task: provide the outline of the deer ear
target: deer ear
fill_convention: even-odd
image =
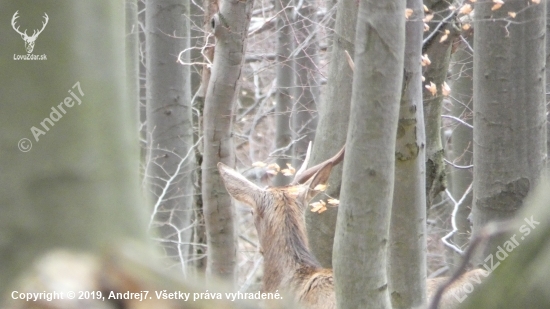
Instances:
[[[324,166],[319,169],[310,179],[305,182],[303,186],[306,188],[304,198],[306,203],[319,193],[325,189],[321,188],[327,184],[333,165],[331,162],[327,162]]]
[[[235,170],[220,162],[219,162],[217,166],[221,177],[229,194],[235,199],[247,205],[256,208],[256,198],[259,197],[264,190],[259,187],[247,179]]]

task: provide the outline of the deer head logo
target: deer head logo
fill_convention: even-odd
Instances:
[[[26,33],[27,29],[26,28],[24,32],[19,31],[19,26],[16,27],[16,19],[20,17],[19,15],[18,17],[18,11],[16,11],[13,16],[12,19],[11,23],[14,30],[21,35],[22,38],[25,42],[25,46],[27,53],[31,54],[34,48],[35,42],[35,41],[40,33],[43,31],[48,22],[49,18],[47,14],[45,12],[44,15],[45,20],[42,24],[42,29],[38,30],[33,30],[33,34],[29,37]]]

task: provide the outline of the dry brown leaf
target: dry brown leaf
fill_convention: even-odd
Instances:
[[[429,12],[429,8],[425,5],[423,5],[423,8],[425,12]]]
[[[515,18],[517,14],[514,12],[508,12],[508,15],[513,18]]]
[[[462,25],[462,30],[469,30],[471,28],[471,24],[467,23]]]
[[[472,12],[472,6],[470,4],[466,4],[464,5],[460,8],[459,13],[466,15],[467,15]]]
[[[433,14],[429,14],[425,16],[423,20],[425,23],[429,22],[433,19],[434,15]]]
[[[254,167],[257,167],[262,168],[266,166],[266,163],[259,161],[255,162],[251,165]]]
[[[336,206],[339,205],[340,201],[337,199],[331,198],[330,197],[327,201],[328,204]]]
[[[449,96],[451,92],[451,89],[445,81],[442,86],[442,94],[445,96]]]
[[[423,82],[425,81],[425,77],[423,76],[421,76],[422,83]]]
[[[322,208],[318,210],[319,215],[320,214],[328,209],[326,208],[328,207],[323,206]]]
[[[292,176],[295,174],[289,169],[284,169],[280,171],[282,172],[281,173],[285,176]]]
[[[325,184],[319,184],[313,188],[315,189],[313,190],[318,191],[325,191],[327,187],[327,185]]]
[[[310,204],[310,206],[312,206],[311,212],[316,212],[320,210],[321,208],[325,207],[325,206],[318,202],[315,203]]]
[[[266,171],[267,174],[276,175],[278,174],[278,171],[273,170],[269,169],[267,170]]]
[[[430,59],[429,59],[427,54],[425,54],[421,56],[421,65],[424,66],[429,66],[431,63]]]
[[[295,174],[296,173],[296,169],[289,163],[286,163],[287,166],[289,170],[292,174]]]
[[[536,4],[540,4],[540,0],[531,0],[532,3]]]
[[[436,85],[432,82],[430,82],[430,85],[425,85],[425,88],[433,95],[431,96],[435,96],[437,93],[437,89]]]
[[[448,34],[444,34],[440,39],[439,41],[440,43],[446,41],[448,38]]]
[[[267,168],[268,169],[273,170],[277,172],[281,171],[280,170],[280,168],[278,164],[276,163],[272,163],[268,165]]]
[[[498,3],[496,4],[494,4],[491,9],[493,11],[500,9],[502,6],[502,4]]]
[[[493,11],[500,9],[504,3],[502,0],[493,0],[493,3],[495,3],[491,9]]]
[[[405,14],[406,19],[410,19],[409,18],[413,13],[415,11],[411,10],[413,9],[407,8],[406,7]]]
[[[424,23],[424,32],[429,31],[430,28],[428,24],[426,23]]]

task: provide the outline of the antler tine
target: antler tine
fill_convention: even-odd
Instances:
[[[336,155],[329,159],[310,168],[304,171],[299,174],[297,173],[292,183],[293,185],[297,184],[301,184],[303,183],[313,176],[313,175],[327,164],[331,163],[334,166],[338,164],[344,159],[345,149],[345,143],[342,148]]]
[[[312,142],[310,141],[307,148],[306,155],[304,161],[299,169],[295,174],[294,180],[291,182],[293,183],[297,182],[296,181],[300,176],[306,169],[309,162],[311,150]]]

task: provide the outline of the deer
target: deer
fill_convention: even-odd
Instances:
[[[336,309],[336,302],[332,269],[323,268],[310,251],[306,234],[304,215],[310,200],[318,194],[321,187],[327,183],[332,168],[343,160],[344,154],[344,147],[335,156],[306,170],[310,149],[302,166],[296,173],[290,185],[282,187],[273,187],[261,188],[247,179],[235,170],[220,162],[217,166],[221,177],[229,194],[236,200],[250,207],[259,241],[260,249],[264,259],[264,272],[262,280],[264,292],[284,291],[291,295],[295,301],[307,309]],[[466,273],[446,289],[440,303],[442,309],[452,309],[458,306],[460,297],[465,294],[461,289],[461,285],[467,283],[469,278],[484,275],[484,270],[477,269]],[[446,278],[427,279],[427,296],[429,301],[440,286],[445,283]]]
[[[29,37],[26,32],[27,30],[26,28],[24,32],[19,31],[19,26],[16,27],[16,19],[20,17],[19,15],[18,17],[18,11],[16,11],[13,16],[11,22],[12,27],[16,32],[20,34],[25,43],[25,47],[28,54],[32,53],[33,49],[34,49],[35,41],[39,35],[44,29],[48,23],[49,19],[48,15],[45,12],[43,16],[45,20],[42,24],[42,28],[39,30],[33,30],[33,34]]]

